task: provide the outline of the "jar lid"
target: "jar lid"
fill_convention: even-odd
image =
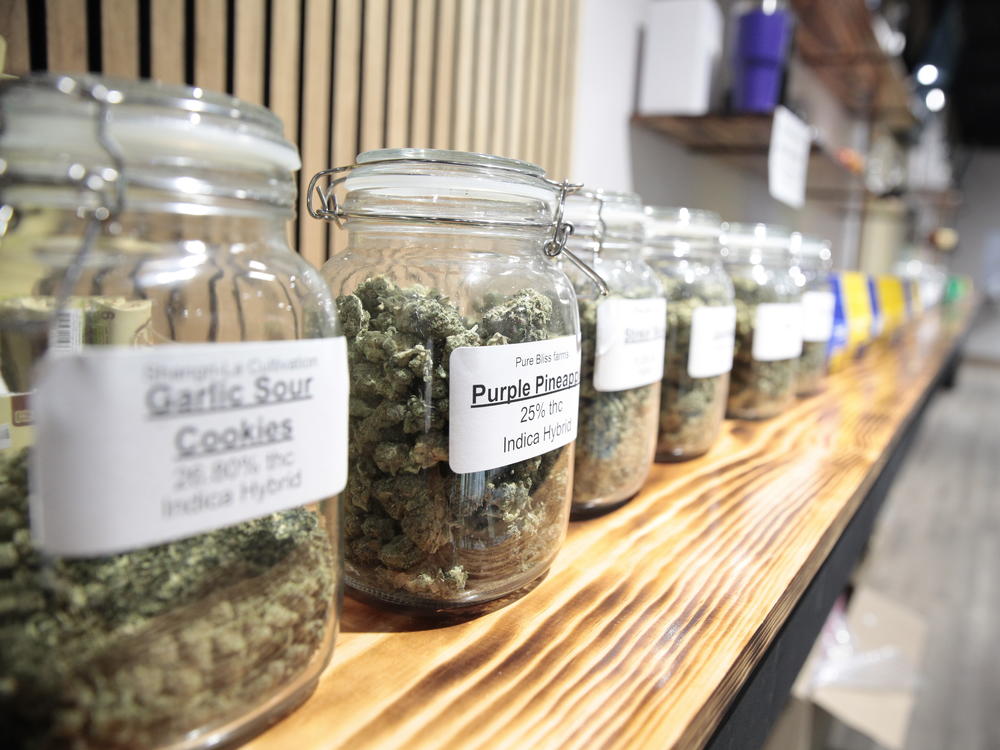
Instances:
[[[832,258],[832,243],[828,240],[819,236],[793,232],[790,238],[789,245],[793,257],[809,262],[826,262]]]
[[[644,211],[645,240],[650,243],[673,239],[707,239],[718,240],[721,230],[722,223],[720,215],[711,211],[681,207],[645,206]]]
[[[395,148],[368,151],[360,154],[345,181],[347,196],[356,191],[377,191],[380,195],[407,198],[429,197],[478,198],[493,200],[516,197],[548,202],[553,213],[559,194],[559,184],[547,179],[543,167],[520,160],[487,154],[428,148]],[[427,218],[436,218],[439,212],[429,209]]]
[[[0,110],[5,124],[0,141],[11,183],[82,184],[74,175],[90,173],[81,186],[98,192],[101,180],[114,181],[120,171],[124,189],[147,188],[192,197],[249,199],[290,207],[294,200],[295,189],[291,174],[301,166],[296,147],[282,137],[282,122],[265,108],[196,87],[170,85],[149,81],[128,81],[91,75],[65,75],[45,73],[0,82]]]
[[[595,190],[595,194],[600,204],[601,220],[604,226],[604,238],[632,242],[641,242],[643,235],[643,216],[642,212],[643,204],[640,196],[636,193],[602,190]]]

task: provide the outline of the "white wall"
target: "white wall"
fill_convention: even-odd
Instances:
[[[1000,150],[978,150],[973,153],[970,163],[961,176],[958,186],[962,193],[962,202],[959,208],[957,224],[959,235],[959,245],[952,258],[951,266],[954,271],[971,275],[980,289],[989,291],[994,298],[1000,300]]]
[[[792,209],[770,198],[765,179],[725,164],[712,157],[692,153],[669,138],[629,123],[634,107],[638,70],[639,38],[648,0],[583,0],[578,51],[574,141],[571,177],[592,187],[639,192],[648,204],[681,205],[716,210],[726,219],[777,222],[799,230],[830,237],[835,243],[836,260],[847,266],[856,262],[860,228],[858,215],[834,204],[809,201],[802,210]],[[839,134],[851,123],[829,122],[828,128]],[[818,100],[817,111],[825,111],[825,97]]]

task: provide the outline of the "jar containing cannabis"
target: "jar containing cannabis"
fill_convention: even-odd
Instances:
[[[644,257],[657,273],[664,286],[668,301],[668,318],[664,375],[661,392],[659,431],[656,454],[657,461],[682,461],[705,454],[716,439],[724,417],[733,355],[736,316],[732,284],[722,264],[719,242],[721,219],[716,213],[685,208],[663,208],[650,206],[645,208]]]
[[[568,197],[565,216],[575,228],[567,246],[606,282],[609,294],[603,295],[590,278],[570,263],[562,262],[576,289],[580,316],[582,351],[580,409],[573,484],[573,511],[579,515],[610,508],[632,497],[643,485],[652,465],[658,420],[659,382],[662,376],[666,309],[662,288],[653,271],[641,258],[642,203],[635,194],[585,191]]]
[[[820,392],[827,370],[829,343],[833,333],[835,300],[831,285],[832,257],[830,241],[818,237],[794,233],[791,238],[791,246],[793,262],[792,274],[802,293],[802,352],[798,364],[796,393],[800,396],[808,396]]]
[[[727,415],[734,418],[759,419],[774,417],[794,401],[798,360],[802,352],[801,293],[791,273],[790,235],[787,229],[773,224],[724,224],[721,240],[724,263],[734,285],[737,316],[735,353],[728,398]]]
[[[0,228],[0,367],[14,427],[0,463],[0,722],[10,746],[91,748],[208,747],[243,739],[305,700],[330,656],[336,627],[340,573],[338,492],[346,482],[347,351],[328,290],[317,273],[286,245],[285,228],[293,205],[298,155],[275,117],[262,108],[197,89],[79,76],[36,76],[0,86],[1,146],[6,165]]]
[[[579,327],[575,296],[568,278],[544,251],[557,252],[557,219],[563,190],[534,165],[495,156],[429,149],[390,149],[362,153],[343,177],[311,196],[323,206],[313,214],[345,223],[348,246],[321,269],[333,290],[348,342],[351,382],[350,437],[351,470],[346,495],[346,582],[364,597],[423,613],[462,608],[508,595],[530,584],[548,568],[566,533],[579,393]],[[335,199],[342,178],[345,193],[342,202]]]

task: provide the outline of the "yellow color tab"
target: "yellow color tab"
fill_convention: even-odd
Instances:
[[[845,271],[840,273],[840,280],[843,293],[844,310],[847,326],[847,352],[851,355],[858,353],[863,346],[870,341],[872,335],[873,315],[868,285],[868,277],[863,273],[856,271]]]
[[[902,327],[906,320],[906,303],[903,282],[899,277],[888,275],[881,275],[876,278],[876,287],[883,319],[883,335],[890,338]]]

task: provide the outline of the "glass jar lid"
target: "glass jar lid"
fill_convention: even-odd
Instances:
[[[644,211],[644,220],[645,242],[649,244],[669,244],[674,240],[710,240],[717,243],[721,230],[722,223],[720,215],[711,211],[681,207],[645,206]]]
[[[790,238],[789,246],[793,259],[797,262],[816,265],[824,265],[830,263],[832,256],[832,243],[828,240],[819,236],[793,232]]]
[[[382,218],[386,220],[472,224],[514,227],[552,227],[568,186],[547,179],[542,167],[519,160],[485,154],[435,149],[400,148],[369,151],[359,155],[355,164],[326,171],[319,175],[343,173],[341,177],[332,180],[325,196],[319,195],[320,199],[334,197],[332,192],[342,181],[346,194],[339,218]]]
[[[71,207],[107,201],[110,193],[130,208],[159,209],[168,201],[171,212],[197,214],[227,212],[220,200],[256,201],[287,209],[292,206],[296,192],[292,173],[301,166],[296,147],[283,138],[281,121],[265,108],[195,87],[169,85],[148,81],[125,81],[91,75],[34,74],[22,79],[7,80],[0,84],[0,111],[4,123],[0,144],[6,164],[4,179],[8,202],[28,200]],[[53,194],[52,187],[69,187],[73,190]],[[48,188],[44,196],[37,191]]]
[[[571,247],[598,251],[609,244],[638,243],[642,240],[642,204],[638,194],[584,188],[567,197],[564,214],[565,218],[572,226]]]
[[[723,257],[732,260],[752,262],[789,263],[791,259],[790,249],[791,231],[780,225],[760,223],[723,223],[720,238]]]

